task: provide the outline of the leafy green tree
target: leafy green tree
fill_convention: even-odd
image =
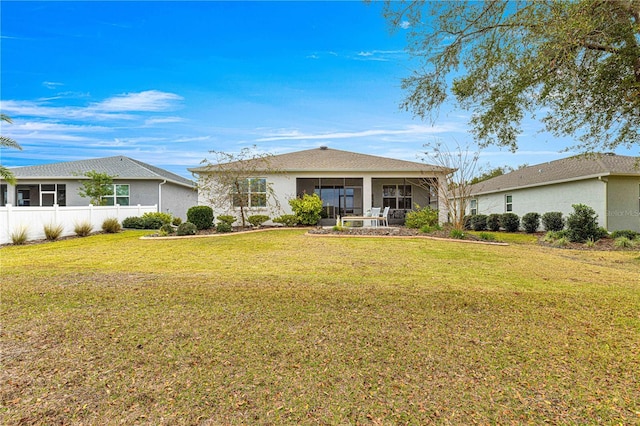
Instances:
[[[89,198],[92,205],[106,205],[107,200],[103,197],[113,195],[113,179],[115,176],[108,175],[107,173],[100,173],[94,170],[86,172],[82,175],[90,179],[80,181],[81,185],[78,191],[79,196],[85,198]]]
[[[516,150],[523,119],[529,115],[540,118],[546,129],[557,136],[572,136],[578,140],[576,148],[584,152],[613,149],[619,146],[632,147],[640,142],[640,3],[634,0],[619,1],[597,0],[545,0],[510,2],[499,0],[489,0],[484,2],[466,1],[388,1],[384,13],[393,28],[407,28],[408,50],[421,61],[421,66],[401,84],[408,94],[401,106],[422,118],[433,118],[441,105],[453,95],[461,106],[474,112],[469,122],[480,145],[496,144]]]
[[[17,180],[12,172],[7,168],[1,165],[0,166],[0,178],[3,179],[12,185],[16,184]],[[22,150],[21,146],[17,142],[11,138],[0,135],[0,147],[7,147]],[[5,122],[11,125],[12,121],[11,118],[4,114],[0,114],[0,121]]]

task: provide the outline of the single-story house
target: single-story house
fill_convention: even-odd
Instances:
[[[573,212],[572,204],[584,204],[594,209],[598,216],[599,225],[610,231],[619,230],[631,230],[640,231],[640,158],[606,153],[571,157],[526,167],[511,172],[479,183],[472,187],[470,203],[467,210],[467,214],[486,214],[512,212],[521,217],[528,212],[536,212],[542,214],[552,211],[562,212],[565,217]]]
[[[197,194],[195,182],[160,168],[123,156],[109,157],[12,168],[10,169],[18,180],[15,186],[0,181],[0,207],[9,204],[16,206],[85,206],[89,204],[89,199],[80,197],[78,193],[83,181],[89,179],[83,174],[93,171],[113,176],[113,196],[107,198],[107,205],[157,205],[160,212],[170,213],[175,216],[185,219],[187,209],[197,204]]]
[[[335,224],[338,217],[364,215],[373,207],[390,207],[389,223],[403,223],[405,214],[417,206],[437,209],[441,204],[434,180],[442,178],[445,169],[437,166],[339,150],[323,146],[318,148],[272,156],[254,169],[257,174],[246,179],[252,181],[243,186],[250,201],[250,214],[265,214],[271,217],[292,213],[288,200],[306,194],[317,194],[323,201],[323,225]],[[210,177],[229,169],[234,163],[216,164],[187,169],[199,176],[200,184]],[[228,194],[225,206],[212,205],[216,217],[222,214],[234,214],[239,217],[239,208],[234,203],[232,195]],[[210,204],[211,197],[206,192],[205,185],[199,185],[199,204],[204,205]],[[441,219],[446,221],[446,212],[440,212]],[[270,203],[268,197],[276,197]]]

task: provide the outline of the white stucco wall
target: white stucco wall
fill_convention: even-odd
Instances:
[[[616,176],[608,178],[607,216],[608,230],[612,231],[617,230],[632,230],[640,232],[640,177],[628,177]]]
[[[506,195],[512,195],[512,211],[521,218],[525,213],[536,212],[541,215],[547,212],[554,211],[562,212],[565,217],[573,212],[572,204],[584,204],[594,209],[598,217],[599,226],[607,227],[607,197],[606,193],[607,189],[606,182],[594,178],[592,179],[528,188],[476,196],[474,198],[478,200],[478,214],[489,214],[496,213],[501,214],[506,212]]]
[[[398,172],[361,172],[357,171],[339,172],[321,172],[313,171],[307,172],[301,171],[295,173],[255,176],[257,178],[266,178],[277,200],[270,200],[268,208],[252,208],[249,214],[266,214],[273,218],[285,214],[293,214],[288,201],[296,196],[297,178],[319,178],[323,179],[334,178],[351,178],[363,180],[362,196],[363,200],[363,212],[379,205],[371,205],[375,203],[382,204],[382,179],[396,180],[401,181],[406,178],[421,178],[426,177],[420,173]],[[225,214],[234,214],[239,217],[239,209],[232,210],[213,206],[215,217]],[[200,191],[198,195],[198,205],[209,205],[208,198],[204,192]],[[418,189],[415,195],[419,197],[425,195]],[[441,212],[441,216],[446,220],[446,212]],[[373,179],[379,180],[374,186]],[[435,207],[434,202],[431,207]],[[445,203],[440,203],[441,207]]]

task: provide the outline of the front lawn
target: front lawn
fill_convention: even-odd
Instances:
[[[131,231],[29,246],[11,246],[0,248],[2,352],[0,424],[411,424],[446,423],[465,424],[638,424],[640,413],[640,251],[608,252],[554,249],[533,244],[481,245],[420,239],[312,237],[297,229],[217,237],[174,240],[138,239],[147,232]]]

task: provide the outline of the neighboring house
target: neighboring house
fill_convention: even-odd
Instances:
[[[562,212],[565,217],[573,212],[572,204],[584,204],[594,209],[598,216],[599,225],[610,231],[628,229],[640,232],[640,160],[635,157],[610,154],[598,154],[587,156],[577,156],[527,167],[481,182],[473,186],[472,195],[467,212],[471,214],[484,214],[513,212],[521,217],[528,212],[536,212],[542,214],[552,211]]]
[[[113,175],[114,195],[107,198],[107,205],[157,205],[160,212],[170,213],[175,216],[185,219],[187,209],[197,204],[197,192],[194,182],[166,170],[123,156],[109,157],[77,161],[54,163],[34,166],[11,168],[17,179],[17,184],[13,186],[0,181],[0,207],[9,204],[16,206],[85,206],[89,204],[89,199],[80,197],[78,193],[82,181],[88,179],[84,174],[91,171]]]
[[[373,207],[390,207],[389,223],[403,223],[405,214],[417,206],[439,208],[438,195],[433,180],[443,176],[443,168],[422,163],[399,160],[321,147],[314,149],[273,156],[268,160],[269,168],[251,178],[252,184],[246,184],[247,191],[254,191],[249,196],[251,200],[250,214],[266,214],[272,217],[292,213],[288,200],[306,194],[318,194],[323,201],[323,224],[335,224],[337,216],[363,215]],[[188,169],[199,176],[202,182],[204,176],[216,173],[216,165]],[[214,214],[239,214],[239,208],[232,205],[232,197],[230,193],[228,207],[224,209],[214,207]],[[199,204],[207,204],[207,196],[200,187]],[[268,193],[267,187],[277,200],[267,201]],[[440,212],[441,218],[446,221],[446,212]],[[280,206],[274,209],[273,205]]]

